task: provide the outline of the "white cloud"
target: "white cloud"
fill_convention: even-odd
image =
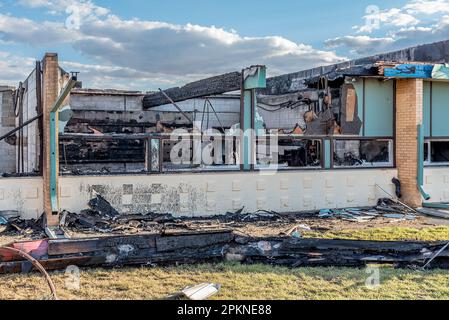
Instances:
[[[429,15],[441,13],[449,13],[449,1],[445,0],[416,0],[411,2],[404,6],[404,10],[410,14],[427,14]]]
[[[372,25],[354,27],[357,31],[358,35],[350,35],[339,37],[325,41],[326,46],[334,49],[342,47],[346,47],[349,51],[359,55],[371,54],[404,48],[420,44],[445,40],[449,38],[449,0],[412,0],[399,9],[394,8],[381,11],[381,30],[385,31],[385,36],[379,36],[380,30],[378,30],[376,37],[365,35],[359,35],[361,33],[370,33],[375,30]],[[416,19],[419,15],[420,20]]]
[[[65,29],[63,23],[52,22],[46,21],[42,23],[39,23],[29,19],[16,17],[8,15],[0,14],[0,38],[3,42],[20,43],[25,43],[31,45],[44,45],[56,43],[63,43],[71,41],[77,36],[76,32]]]
[[[401,27],[405,26],[416,25],[420,22],[417,18],[410,14],[404,13],[401,9],[395,8],[386,10],[382,10],[377,13],[371,13],[364,16],[364,20],[369,22],[362,26],[355,26],[354,28],[360,33],[370,33],[377,29],[380,26],[387,26]]]
[[[26,58],[15,55],[4,51],[0,51],[0,76],[1,74],[0,82],[0,86],[4,85],[11,86],[17,86],[18,81],[23,81],[28,74],[32,71],[35,65],[35,60],[31,58]]]
[[[136,19],[125,20],[109,13],[107,9],[99,7],[90,1],[60,0],[47,1],[37,0],[21,0],[22,5],[33,7],[43,7],[65,13],[65,6],[80,3],[88,8],[83,12],[79,30],[69,30],[64,27],[64,22],[50,22],[38,23],[34,21],[0,14],[0,40],[28,44],[35,46],[52,44],[69,43],[82,55],[91,59],[100,65],[77,65],[73,62],[65,64],[72,69],[82,70],[81,79],[87,79],[87,86],[115,86],[114,79],[121,85],[146,84],[141,88],[154,89],[155,85],[177,84],[190,80],[231,71],[240,70],[244,67],[255,64],[266,64],[271,75],[285,73],[346,60],[332,51],[318,50],[308,45],[294,42],[279,36],[255,37],[246,37],[239,34],[234,29],[228,30],[214,26],[203,26],[195,24],[182,25],[156,21],[148,21]],[[107,81],[101,81],[103,75]]]
[[[326,40],[325,43],[328,47],[333,48],[344,46],[350,48],[353,53],[358,54],[370,54],[374,52],[380,52],[384,50],[388,49],[388,47],[396,41],[392,38],[387,37],[385,38],[377,38],[366,36],[344,36],[332,39]]]

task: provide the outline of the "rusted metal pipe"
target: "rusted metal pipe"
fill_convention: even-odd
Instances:
[[[27,253],[15,248],[3,246],[4,247],[0,247],[0,250],[4,250],[12,252],[19,255],[30,262],[31,262],[34,267],[40,271],[45,278],[47,282],[53,297],[53,300],[58,300],[58,299],[55,286],[49,275],[43,266],[35,259],[30,255]]]

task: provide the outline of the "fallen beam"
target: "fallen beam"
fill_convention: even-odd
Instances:
[[[209,263],[228,261],[250,264],[257,263],[292,267],[309,266],[360,267],[370,264],[391,264],[397,267],[417,266],[422,267],[431,260],[430,267],[449,269],[449,250],[446,242],[372,241],[339,240],[323,239],[299,239],[292,237],[270,238],[254,238],[238,236],[229,230],[218,230],[192,233],[154,234],[77,239],[62,239],[15,243],[9,246],[19,248],[32,256],[47,270],[62,270],[71,265],[82,267],[105,267],[151,265],[167,265]],[[0,274],[36,271],[34,266],[20,256],[8,254],[0,249]]]
[[[210,96],[238,90],[241,90],[242,80],[242,75],[239,71],[230,73],[205,79],[190,83],[182,87],[178,87],[165,90],[164,91],[145,95],[143,99],[143,108],[146,109],[167,104],[174,102],[179,102],[187,100],[206,96]]]

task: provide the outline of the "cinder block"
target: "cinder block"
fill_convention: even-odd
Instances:
[[[4,189],[0,189],[0,200],[4,200],[5,198],[5,193]]]
[[[356,181],[355,177],[351,176],[349,177],[347,177],[346,182],[347,182],[347,186],[350,187],[355,187],[356,183]]]
[[[207,206],[207,211],[215,211],[216,209],[216,201],[212,199],[208,200],[207,199],[206,208]]]
[[[264,180],[258,180],[257,183],[257,189],[258,191],[262,191],[266,189],[266,181]]]
[[[216,191],[216,185],[215,181],[209,181],[211,182],[207,182],[207,192],[210,192],[211,193]]]
[[[313,182],[312,178],[304,178],[303,181],[303,188],[306,189],[312,189],[313,187]]]
[[[35,187],[31,187],[29,188],[25,188],[24,193],[26,199],[38,199],[39,197],[39,189]]]
[[[234,210],[238,210],[242,208],[243,207],[242,202],[240,199],[234,199],[233,202],[233,208]]]
[[[133,184],[124,184],[123,187],[123,194],[127,195],[131,195],[133,194],[133,190],[134,188]]]
[[[240,181],[236,180],[232,182],[232,190],[235,191],[241,191],[241,185]]]
[[[347,193],[347,202],[349,203],[353,203],[355,200],[355,194],[350,192],[351,193]]]
[[[160,194],[151,194],[151,204],[161,204],[162,202],[162,195]]]
[[[290,206],[290,201],[289,197],[281,197],[281,208],[288,209]]]
[[[122,195],[122,204],[125,205],[132,205],[133,203],[133,195],[131,194],[126,194]]]
[[[312,206],[313,202],[313,198],[314,197],[310,196],[307,195],[303,197],[303,205],[305,209],[309,209]]]
[[[72,188],[68,186],[61,186],[60,189],[60,196],[63,198],[70,198],[72,195]]]
[[[257,209],[260,210],[266,210],[267,208],[266,204],[266,200],[264,198],[260,198],[258,199],[257,200]]]
[[[180,202],[181,204],[186,203],[190,202],[189,201],[189,194],[185,193],[182,193],[178,196],[180,196]]]
[[[327,194],[326,197],[326,205],[330,207],[334,204],[334,195],[332,194]]]
[[[327,178],[326,181],[326,188],[329,188],[330,189],[334,187],[334,179],[332,178]]]
[[[289,180],[290,179],[281,179],[280,184],[280,189],[283,190],[289,190],[290,185]]]

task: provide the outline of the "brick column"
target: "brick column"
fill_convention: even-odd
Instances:
[[[50,188],[50,112],[59,94],[59,78],[60,72],[57,54],[47,53],[44,58],[43,65],[43,137],[42,141],[43,145],[43,177],[44,181],[43,185],[44,191],[44,208],[47,222],[47,226],[52,227],[59,225],[59,215],[53,215],[51,207]]]
[[[403,201],[407,204],[413,207],[421,206],[423,201],[419,190],[417,181],[418,169],[418,131],[417,126],[423,122],[423,79],[398,79],[396,82],[396,161],[399,175],[398,177],[402,184]]]

